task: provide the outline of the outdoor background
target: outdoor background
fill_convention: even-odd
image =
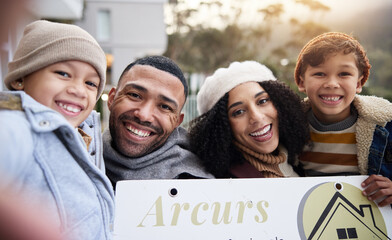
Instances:
[[[164,55],[169,57],[176,61],[187,75],[190,86],[190,95],[185,111],[186,116],[185,123],[196,116],[195,96],[206,76],[212,74],[218,67],[227,67],[232,61],[255,60],[268,66],[279,80],[286,82],[294,91],[298,92],[293,79],[293,72],[298,54],[305,43],[312,38],[321,33],[331,31],[341,31],[352,35],[359,40],[366,50],[372,67],[369,79],[361,94],[382,96],[392,102],[392,1],[388,0],[322,0],[318,1],[308,0],[227,0],[216,1],[178,0],[169,2],[165,8],[165,22],[167,26],[168,45]]]
[[[392,0],[216,0],[24,0],[26,11],[21,16],[21,21],[9,33],[8,42],[0,46],[0,90],[6,90],[3,81],[8,70],[7,65],[12,59],[25,25],[39,19],[75,24],[89,32],[98,42],[106,53],[108,64],[106,87],[96,106],[101,115],[103,129],[107,128],[110,113],[107,106],[108,91],[115,86],[124,68],[136,59],[148,55],[165,55],[177,62],[186,75],[190,88],[189,96],[183,111],[185,115],[183,126],[197,116],[196,95],[206,77],[221,67],[228,67],[232,61],[254,60],[266,65],[272,70],[277,78],[287,84],[302,97],[293,81],[293,72],[299,52],[310,39],[324,32],[339,31],[350,34],[359,40],[366,50],[372,66],[369,78],[361,94],[381,96],[392,102]]]

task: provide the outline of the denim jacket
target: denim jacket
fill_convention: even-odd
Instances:
[[[379,174],[383,176],[387,177],[392,180],[392,121],[390,121],[384,126],[377,125],[374,132],[373,137],[369,151],[368,164],[368,175],[375,174]]]
[[[94,110],[88,119],[80,126],[87,133],[94,138],[88,153],[85,143],[75,128],[70,125],[62,115],[40,104],[23,92],[0,92],[0,187],[11,187],[13,191],[21,193],[31,204],[43,206],[50,213],[61,230],[68,239],[95,240],[112,239],[111,227],[114,220],[114,195],[110,182],[103,172],[102,142],[100,132],[100,122],[97,114]]]
[[[352,104],[358,112],[356,131],[357,152],[358,164],[360,174],[364,175],[379,174],[392,180],[392,103],[384,99],[373,96],[368,96],[356,95]],[[310,106],[309,100],[305,98],[304,103],[305,111],[309,110]]]

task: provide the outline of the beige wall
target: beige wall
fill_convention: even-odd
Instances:
[[[156,54],[161,54],[165,51],[167,44],[167,36],[165,31],[164,14],[164,5],[167,0],[146,0],[142,1],[128,0],[86,0],[83,18],[75,23],[82,27],[95,37],[106,52],[112,54],[114,59],[112,67],[111,80],[112,84],[116,85],[117,81],[123,70],[128,64],[137,58],[147,55]],[[98,13],[103,10],[110,12],[110,38],[107,40],[100,40],[98,34]]]
[[[8,43],[0,47],[0,90],[7,90],[3,83],[3,79],[7,73],[7,66],[9,61],[13,59],[13,54],[19,41],[22,36],[24,27],[28,24],[36,20],[44,18],[44,19],[51,18],[49,19],[68,20],[74,20],[78,19],[82,17],[83,10],[84,0],[30,0],[30,5],[27,7],[28,11],[20,21],[19,25],[13,31],[9,33],[9,39]]]

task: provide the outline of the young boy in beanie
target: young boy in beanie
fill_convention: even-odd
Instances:
[[[365,189],[362,193],[370,199],[378,201],[381,207],[392,203],[392,135],[392,104],[386,100],[372,96],[361,96],[356,94],[361,92],[363,86],[368,79],[370,67],[369,61],[363,48],[357,40],[346,34],[334,32],[328,32],[320,35],[308,42],[299,54],[295,71],[295,81],[300,91],[306,93],[308,97],[304,100],[304,104],[310,124],[311,144],[305,148],[303,154],[298,158],[307,176],[336,175],[372,175],[361,184]]]
[[[106,60],[104,52],[92,36],[77,26],[40,20],[26,26],[23,36],[16,50],[13,61],[9,63],[9,71],[5,79],[6,86],[13,91],[0,93],[0,171],[1,179],[0,188],[11,188],[16,193],[20,192],[32,206],[44,205],[54,222],[67,239],[95,240],[112,238],[110,227],[113,221],[114,210],[113,203],[113,192],[110,182],[105,175],[102,154],[101,130],[99,116],[93,109],[105,86]]]

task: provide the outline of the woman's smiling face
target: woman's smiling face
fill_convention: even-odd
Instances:
[[[279,141],[278,114],[276,109],[271,101],[267,92],[256,82],[246,82],[235,87],[229,92],[228,109],[228,114],[229,120],[234,137],[238,142],[256,152],[265,154],[273,152],[278,147]]]

